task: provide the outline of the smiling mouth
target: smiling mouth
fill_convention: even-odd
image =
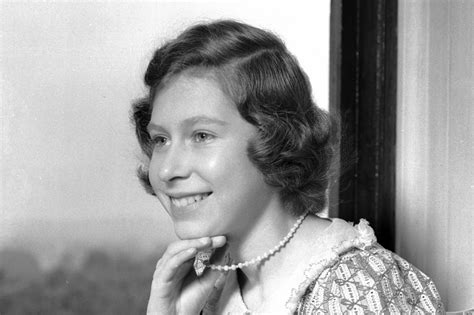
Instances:
[[[190,205],[195,204],[205,199],[210,195],[213,193],[211,192],[207,193],[197,194],[195,195],[178,198],[170,197],[171,202],[174,206],[179,207],[185,207]]]

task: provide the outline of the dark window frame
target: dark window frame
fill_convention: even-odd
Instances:
[[[330,84],[330,112],[340,119],[340,154],[338,160],[341,171],[341,177],[331,185],[329,214],[357,223],[360,218],[366,218],[374,229],[380,244],[393,251],[395,243],[395,175],[396,111],[397,55],[397,0],[331,0]]]

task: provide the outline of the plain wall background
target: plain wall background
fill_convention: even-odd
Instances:
[[[0,174],[0,248],[9,246],[30,249],[38,255],[43,266],[52,265],[65,249],[77,252],[89,247],[104,247],[127,251],[151,251],[174,238],[171,222],[154,198],[145,194],[134,175],[140,152],[127,116],[131,101],[144,93],[142,77],[154,49],[161,43],[193,23],[214,18],[235,18],[275,32],[281,36],[308,74],[312,83],[316,102],[323,108],[328,108],[329,21],[330,0],[312,3],[295,1],[181,2],[33,2],[1,1],[0,6],[1,137]]]
[[[400,0],[399,5],[399,29],[397,135],[397,144],[396,249],[399,254],[429,275],[436,283],[448,311],[474,309],[474,142],[474,2],[470,0]]]

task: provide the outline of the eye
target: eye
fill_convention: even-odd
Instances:
[[[168,142],[169,141],[168,138],[165,137],[160,135],[156,135],[158,136],[153,136],[151,139],[151,141],[154,147],[161,147],[165,146]]]
[[[193,139],[194,141],[200,143],[207,142],[215,138],[215,136],[210,134],[206,132],[196,132],[195,134],[194,132]]]

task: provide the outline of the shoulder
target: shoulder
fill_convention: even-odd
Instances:
[[[325,268],[307,289],[298,306],[298,313],[305,314],[319,311],[339,313],[347,311],[359,312],[420,313],[444,313],[443,307],[440,296],[432,280],[422,272],[402,258],[377,244],[363,249],[353,248],[341,254],[334,264]]]

